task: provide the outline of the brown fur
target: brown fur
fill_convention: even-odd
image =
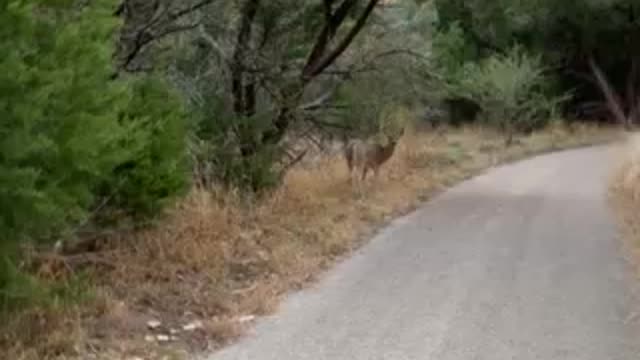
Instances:
[[[372,140],[366,141],[355,139],[350,141],[345,146],[344,153],[350,175],[354,170],[358,170],[362,171],[361,180],[365,180],[368,173],[371,169],[376,177],[380,167],[393,155],[398,139],[390,139],[385,146]]]

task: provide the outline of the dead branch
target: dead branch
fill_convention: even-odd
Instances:
[[[281,171],[282,174],[286,174],[288,171],[290,169],[301,161],[302,161],[304,157],[305,157],[309,150],[305,149],[299,154],[291,161],[282,168]]]
[[[618,122],[628,128],[629,126],[628,120],[624,112],[617,93],[615,91],[608,80],[606,76],[596,62],[593,56],[589,56],[588,62],[591,69],[605,98],[610,111]]]
[[[317,98],[305,104],[300,105],[297,109],[304,111],[308,111],[316,109],[323,107],[328,100],[332,98],[335,93],[337,89],[337,85],[332,88],[321,95]]]
[[[321,34],[315,47],[308,59],[307,64],[303,70],[302,75],[303,81],[307,82],[321,73],[335,62],[349,46],[362,29],[379,1],[380,0],[370,0],[367,6],[354,25],[344,38],[338,44],[331,52],[325,54],[327,44],[332,37],[331,32],[337,30],[342,24],[348,12],[356,1],[346,0],[338,10],[327,25]]]

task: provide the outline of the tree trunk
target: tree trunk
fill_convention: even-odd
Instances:
[[[623,125],[628,129],[629,125],[627,117],[626,117],[622,106],[619,97],[602,71],[592,56],[588,60],[589,65],[606,100],[607,105],[611,113],[614,117],[616,121]]]
[[[328,52],[326,51],[328,42],[332,39],[334,34],[344,21],[350,8],[358,1],[350,0],[346,0],[338,9],[334,15],[327,18],[327,22],[317,42],[312,51],[302,72],[302,79],[305,83],[317,76],[334,63],[351,44],[357,35],[361,32],[370,16],[380,0],[370,0],[362,13],[358,18],[353,26],[341,41],[339,41],[334,49]]]
[[[247,54],[251,48],[251,42],[254,24],[260,4],[260,0],[247,0],[242,9],[241,14],[241,20],[230,67],[231,77],[231,93],[233,101],[233,109],[236,116],[242,119],[250,118],[256,114],[256,89],[253,77],[246,74],[247,65],[246,60]],[[239,142],[239,149],[242,156],[246,158],[257,152],[259,146],[251,135],[250,125],[242,121],[235,132]]]
[[[349,14],[356,4],[358,0],[343,0],[333,12],[333,0],[326,0],[324,4],[325,8],[325,24],[314,45],[301,72],[298,82],[282,90],[282,103],[270,127],[256,138],[246,139],[241,140],[241,152],[244,157],[252,156],[263,146],[277,145],[286,134],[289,127],[295,118],[295,111],[302,99],[303,91],[309,83],[323,72],[337,60],[351,44],[364,27],[367,20],[380,0],[368,0],[367,5],[356,21],[343,38],[336,41],[336,45],[332,49],[330,46],[338,29],[343,25]],[[251,29],[260,0],[248,0],[242,14],[243,18],[234,55],[234,63],[238,68],[232,68],[232,94],[234,98],[234,108],[238,115],[243,116],[255,114],[255,86],[248,87],[241,84],[247,84],[242,69],[243,53],[249,49]]]
[[[637,60],[634,55],[631,60],[631,68],[629,74],[627,78],[627,88],[626,92],[628,111],[627,122],[630,127],[636,124],[638,119],[638,109],[640,98],[637,93],[636,88],[638,81],[638,65]]]
[[[250,48],[250,44],[254,23],[261,0],[247,0],[241,12],[241,20],[231,64],[230,63],[231,77],[231,91],[233,98],[233,104],[234,112],[238,115],[246,116],[249,111],[248,106],[251,102],[250,98],[251,94],[246,94],[247,86],[245,78],[246,65],[245,61],[246,55]]]

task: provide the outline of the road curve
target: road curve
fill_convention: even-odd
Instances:
[[[236,344],[210,356],[210,360],[529,360],[640,360],[640,329],[635,305],[640,303],[633,294],[634,283],[619,250],[614,223],[606,204],[606,183],[611,161],[607,148],[599,147],[551,154],[498,168],[454,188],[425,205],[422,209],[393,223],[353,257],[339,265],[313,288],[293,295],[285,302],[278,314],[260,321],[252,333]]]

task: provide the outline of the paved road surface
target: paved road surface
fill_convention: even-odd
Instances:
[[[413,214],[398,220],[352,258],[331,271],[317,286],[289,297],[277,315],[260,321],[252,333],[235,345],[213,355],[209,360],[512,360],[640,360],[640,331],[634,305],[640,303],[632,297],[633,282],[619,250],[613,221],[606,205],[605,193],[610,161],[609,152],[604,148],[592,148],[548,155],[496,169],[452,189]]]

